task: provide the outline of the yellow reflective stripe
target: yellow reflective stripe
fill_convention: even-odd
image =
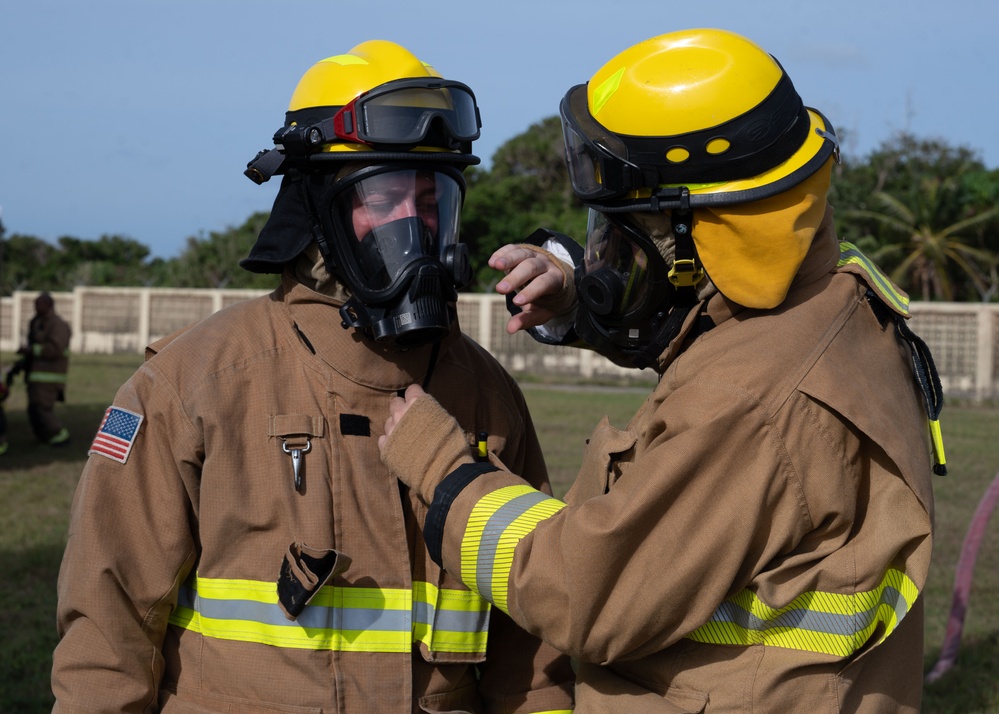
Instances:
[[[433,652],[476,653],[486,651],[490,605],[475,593],[467,590],[439,589],[433,584],[425,582],[413,582],[414,614],[413,641],[424,643]]]
[[[279,606],[275,583],[236,579],[213,579],[194,576],[179,590],[177,607],[170,617],[170,623],[212,638],[258,643],[287,648],[362,652],[409,652],[414,642],[422,642],[435,652],[464,653],[485,653],[488,635],[489,604],[470,591],[438,588],[430,583],[414,582],[412,590],[327,586],[320,589],[307,607],[295,621],[288,620]]]
[[[31,352],[34,357],[40,357],[43,351],[44,347],[43,343],[36,343],[31,346]],[[66,348],[62,351],[62,356],[67,356],[70,354],[70,350]]]
[[[66,373],[58,373],[39,371],[33,371],[29,375],[29,382],[50,383],[65,383],[67,378]]]
[[[621,80],[627,68],[623,67],[608,77],[595,88],[593,92],[593,102],[592,115],[598,115],[607,101],[616,93],[620,86]]]
[[[508,580],[516,547],[521,539],[536,528],[537,524],[553,515],[565,507],[564,503],[524,484],[501,488],[486,495],[473,507],[463,536],[461,548],[461,566],[462,580],[478,593],[501,609],[507,612],[508,592]]]
[[[846,241],[840,241],[840,258],[836,267],[841,267],[848,264],[858,265],[870,279],[873,287],[889,304],[895,311],[905,316],[908,315],[909,298],[898,290],[892,281],[865,255],[853,244]]]
[[[932,444],[937,463],[942,466],[946,464],[946,459],[942,434],[939,420],[930,419],[929,422],[929,427]]]
[[[900,570],[890,568],[880,584],[870,591],[844,595],[818,591],[805,592],[785,607],[776,609],[769,606],[748,590],[744,590],[722,603],[708,622],[686,636],[691,640],[711,644],[772,646],[843,657],[849,656],[865,645],[878,626],[883,625],[884,631],[876,645],[889,636],[910,610],[918,594],[918,586]]]

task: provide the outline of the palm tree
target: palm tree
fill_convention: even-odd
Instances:
[[[886,191],[876,191],[871,197],[884,207],[882,211],[868,210],[846,211],[846,218],[867,219],[885,228],[887,233],[902,238],[891,243],[886,235],[879,240],[880,247],[871,253],[872,259],[895,267],[890,273],[891,278],[905,288],[918,292],[923,299],[953,301],[956,293],[955,286],[969,280],[983,302],[989,300],[997,289],[995,278],[997,258],[993,252],[973,246],[972,229],[981,226],[999,215],[997,208],[993,207],[944,226],[939,225],[943,216],[952,215],[957,186],[953,176],[943,179],[934,176],[924,178],[909,205]]]

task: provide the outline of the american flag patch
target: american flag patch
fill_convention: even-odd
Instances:
[[[118,407],[111,406],[106,411],[102,421],[88,454],[99,454],[123,464],[126,462],[144,416]]]

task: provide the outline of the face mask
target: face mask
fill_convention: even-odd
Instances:
[[[676,291],[668,279],[668,265],[663,253],[668,253],[668,216],[649,216],[648,220],[665,221],[665,231],[636,226],[631,215],[606,214],[590,209],[584,262],[576,276],[578,307],[575,329],[580,338],[599,349],[632,353],[642,350],[652,339],[661,326],[674,302]]]
[[[361,329],[377,342],[404,349],[438,341],[449,333],[457,290],[472,279],[466,246],[457,241],[464,184],[460,171],[447,166],[413,169],[411,164],[369,166],[330,182],[322,201],[323,232],[327,243],[325,254],[331,258],[333,269],[352,294],[340,311],[344,327]]]

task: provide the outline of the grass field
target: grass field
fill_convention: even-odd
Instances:
[[[54,622],[56,580],[74,487],[84,464],[89,443],[117,387],[129,376],[142,358],[135,355],[111,356],[75,355],[72,361],[68,402],[58,408],[74,438],[68,447],[53,449],[33,444],[24,412],[24,393],[19,383],[6,403],[11,450],[0,458],[0,564],[5,577],[0,594],[0,714],[30,714],[50,711],[49,671],[56,638]],[[925,661],[927,671],[935,663],[944,637],[956,564],[970,519],[999,466],[999,410],[949,404],[942,415],[950,475],[936,479],[937,533],[933,564],[925,594],[927,611]],[[924,713],[999,712],[999,550],[999,516],[989,524],[978,559],[959,656],[953,669],[939,681],[925,687]],[[523,386],[547,459],[555,492],[561,496],[574,478],[587,437],[601,415],[607,414],[614,425],[622,428],[645,396],[645,390],[561,389],[524,382]],[[11,364],[10,355],[3,355],[3,365]]]

